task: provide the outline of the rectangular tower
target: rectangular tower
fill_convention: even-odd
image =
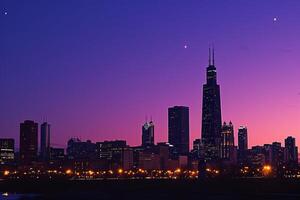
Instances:
[[[222,128],[221,137],[222,135],[221,144],[221,158],[227,160],[231,160],[233,156],[234,150],[234,131],[232,122],[229,122],[229,124],[226,124],[226,122],[224,122]]]
[[[184,106],[175,106],[168,109],[168,142],[175,147],[176,151],[177,151],[178,155],[187,155],[189,152],[189,108]]]
[[[29,120],[27,120],[20,124],[20,162],[25,165],[30,164],[34,161],[38,160],[37,159],[38,147],[38,124],[33,121]]]
[[[241,165],[245,164],[247,160],[248,144],[248,136],[247,127],[243,126],[240,126],[238,130],[238,160]]]
[[[290,136],[285,139],[285,162],[289,167],[293,167],[298,166],[298,147],[296,145],[296,139]]]
[[[44,122],[41,126],[41,135],[40,142],[41,140],[40,147],[40,153],[41,159],[45,161],[49,159],[50,155],[50,124],[49,124],[46,122]]]
[[[145,147],[153,146],[154,144],[154,124],[151,120],[150,122],[147,122],[143,125],[142,130],[142,146]]]

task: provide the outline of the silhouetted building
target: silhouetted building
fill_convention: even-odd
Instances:
[[[147,122],[143,125],[142,130],[142,145],[143,147],[152,146],[154,145],[154,125],[152,121],[148,122]]]
[[[284,155],[285,159],[284,159],[286,164],[291,167],[295,167],[298,166],[298,146],[297,148],[296,143],[295,138],[294,138],[290,136],[285,139],[285,150]]]
[[[174,146],[179,156],[180,155],[187,155],[189,152],[189,109],[188,107],[180,106],[175,106],[168,109],[168,142]]]
[[[139,162],[139,168],[146,170],[160,170],[161,168],[160,162],[160,158],[159,154],[158,154],[151,152],[146,151],[142,151],[140,152],[139,153],[139,159],[138,164]]]
[[[2,138],[0,140],[0,164],[2,164],[9,163],[14,161],[14,139],[10,139]]]
[[[191,154],[193,159],[197,159],[198,160],[199,158],[203,158],[204,152],[204,147],[201,139],[195,139],[193,142],[193,149],[191,150]]]
[[[220,153],[221,131],[221,109],[220,92],[220,88],[217,82],[217,75],[216,68],[214,62],[214,49],[212,59],[211,57],[210,48],[209,50],[209,64],[206,70],[206,84],[203,85],[203,90],[202,113],[202,125],[201,138],[205,148],[204,159],[208,161],[217,161],[220,157]]]
[[[258,146],[253,146],[252,148],[247,151],[247,166],[249,166],[253,169],[257,169],[263,167],[266,163],[266,157],[265,152],[266,154],[265,148],[264,146],[260,146],[256,145]]]
[[[50,150],[50,160],[55,161],[60,160],[64,160],[65,157],[64,150],[63,148],[55,148],[51,147]]]
[[[156,147],[157,149],[157,153],[159,154],[160,158],[160,169],[167,170],[168,164],[169,159],[172,157],[172,150],[174,147],[168,143],[160,142],[162,143],[158,143]]]
[[[77,138],[72,138],[68,141],[67,148],[67,155],[68,159],[75,160],[92,160],[96,158],[96,144],[91,142],[92,141],[88,140],[85,142],[83,142]]]
[[[122,150],[122,149],[127,147],[126,141],[124,140],[117,140],[113,141],[109,141],[99,142],[96,143],[97,153],[97,158],[101,159],[105,159],[112,160],[115,152],[118,152]]]
[[[133,152],[132,148],[128,147],[127,148],[123,148],[122,151],[121,164],[121,168],[125,170],[128,170],[133,168]]]
[[[40,142],[41,140],[40,147],[40,153],[41,159],[45,161],[49,159],[50,153],[50,124],[49,124],[46,122],[44,122],[41,126],[41,135]]]
[[[239,164],[245,164],[245,163],[247,159],[248,143],[248,138],[247,127],[241,126],[240,126],[238,130],[238,158]]]
[[[221,158],[224,159],[228,160],[232,159],[234,152],[234,131],[232,122],[229,122],[229,124],[226,124],[226,122],[224,122],[222,127],[221,138]]]
[[[134,165],[133,160],[133,149],[128,146],[124,140],[116,140],[114,141],[110,141],[98,142],[96,143],[97,149],[97,158],[106,162],[106,169],[116,169],[121,168],[125,170],[131,169]]]
[[[30,164],[35,161],[37,161],[38,147],[38,123],[34,123],[36,122],[29,120],[27,120],[20,124],[20,162],[25,165]]]
[[[280,142],[273,142],[271,146],[272,155],[272,159],[271,163],[274,168],[281,168],[283,166],[284,160],[284,148],[282,147]]]
[[[270,144],[264,144],[263,149],[264,147],[265,159],[265,163],[269,165],[273,164],[272,163],[272,145]]]

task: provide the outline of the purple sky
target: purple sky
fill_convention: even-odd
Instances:
[[[73,136],[94,141],[117,139],[126,139],[130,145],[139,145],[141,141],[141,127],[145,120],[145,116],[152,117],[155,124],[155,141],[167,141],[167,107],[177,105],[190,106],[190,142],[200,137],[202,94],[202,85],[205,81],[205,69],[207,65],[208,43],[214,43],[216,51],[216,65],[218,73],[218,81],[221,86],[222,120],[232,120],[236,131],[239,125],[247,125],[250,145],[269,143],[276,141],[282,142],[285,137],[292,135],[300,139],[300,12],[300,1],[262,1],[258,0],[228,1],[215,0],[179,1],[170,0],[132,1],[23,1],[1,0],[0,5],[0,100],[0,137],[14,137],[18,147],[19,123],[29,118],[41,123],[45,116],[52,125],[52,145],[65,146],[68,139]]]

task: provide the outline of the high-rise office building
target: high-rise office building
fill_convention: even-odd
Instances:
[[[145,147],[153,146],[154,144],[154,124],[151,120],[150,122],[146,122],[142,127],[142,146]]]
[[[238,147],[239,151],[247,151],[248,149],[248,138],[247,127],[241,126],[240,126],[238,130]]]
[[[0,164],[14,161],[14,139],[10,139],[2,138],[0,140]]]
[[[175,147],[176,151],[177,151],[178,155],[187,155],[189,152],[189,108],[184,106],[175,106],[168,109],[168,142]]]
[[[247,158],[248,144],[248,136],[247,127],[243,126],[240,126],[238,130],[238,159],[240,164],[245,164]]]
[[[211,51],[209,48],[209,63],[206,69],[206,82],[203,86],[203,90],[202,113],[202,125],[201,138],[205,148],[204,159],[208,161],[211,160],[218,160],[220,157],[221,127],[222,125],[221,116],[221,110],[220,91],[220,87],[217,83],[217,74],[215,65],[214,60],[214,49],[211,57]]]
[[[271,164],[274,168],[278,168],[282,169],[282,167],[284,163],[284,148],[282,147],[280,142],[273,142],[271,146],[271,153],[272,155]]]
[[[49,124],[46,122],[45,122],[41,125],[41,129],[40,148],[40,155],[42,160],[48,160],[50,155],[50,124]]]
[[[37,160],[38,148],[38,123],[34,123],[36,122],[29,120],[27,120],[20,124],[20,162],[23,164],[31,164],[32,162]]]
[[[296,145],[296,139],[290,136],[285,139],[285,146],[284,159],[286,164],[290,166],[297,166],[298,164],[298,147]]]
[[[227,125],[225,121],[222,126],[221,137],[221,158],[224,159],[230,159],[232,156],[234,149],[234,131],[232,122],[228,122],[230,123],[228,124]]]

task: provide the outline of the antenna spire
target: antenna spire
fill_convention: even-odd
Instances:
[[[215,63],[214,50],[214,46],[213,45],[212,54],[212,64],[214,67]]]
[[[209,67],[211,64],[211,49],[209,45]]]

